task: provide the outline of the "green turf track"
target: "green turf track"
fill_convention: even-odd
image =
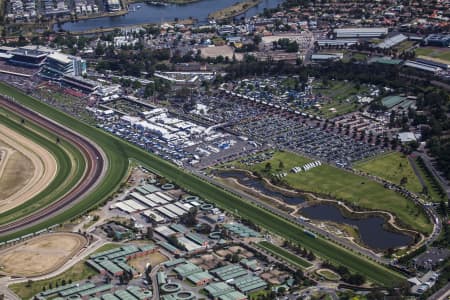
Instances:
[[[281,258],[281,259],[286,261],[303,269],[310,267],[312,264],[310,263],[304,259],[277,246],[266,241],[263,241],[259,243],[258,242],[257,246],[268,251]]]
[[[14,121],[14,115],[8,111],[8,118],[0,113],[0,123],[8,127],[30,140],[31,140],[47,149],[56,160],[58,167],[56,176],[52,181],[45,189],[25,203],[14,208],[4,213],[0,214],[0,224],[4,224],[21,218],[45,206],[58,199],[68,191],[79,181],[83,174],[85,167],[84,159],[80,151],[67,142],[61,141],[59,145],[55,143],[56,136],[50,140],[43,136],[52,137],[51,133],[41,128],[34,128],[36,127],[27,122],[23,125]],[[70,158],[73,157],[73,164]]]
[[[162,159],[98,129],[85,124],[55,109],[20,92],[14,88],[0,84],[0,92],[11,96],[26,106],[51,118],[60,123],[69,127],[90,138],[103,148],[109,159],[110,168],[101,184],[83,201],[61,214],[34,227],[35,230],[63,221],[83,212],[99,202],[106,197],[119,185],[127,170],[128,164],[128,159],[135,159],[161,175],[173,181],[186,190],[212,202],[225,209],[233,212],[237,211],[240,216],[247,218],[278,235],[292,241],[296,241],[306,248],[311,250],[324,259],[347,266],[351,270],[365,275],[373,281],[386,286],[393,286],[404,280],[402,276],[376,263],[372,262],[321,238],[314,239],[305,234],[300,227],[252,204],[226,191],[214,186]]]

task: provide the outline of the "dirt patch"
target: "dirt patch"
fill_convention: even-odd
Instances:
[[[81,235],[69,233],[53,233],[39,236],[26,241],[1,251],[0,254],[0,272],[8,275],[31,277],[47,274],[59,268],[87,244],[87,240]]]
[[[222,45],[224,46],[218,46],[201,48],[201,55],[203,58],[212,57],[210,58],[215,58],[219,56],[227,57],[231,60],[234,54],[235,58],[235,59],[239,61],[243,59],[243,54],[241,53],[235,53],[232,47],[227,45]]]
[[[3,125],[0,125],[0,140],[4,150],[5,155],[2,156],[2,162],[0,166],[0,213],[5,212],[27,201],[39,193],[47,187],[56,175],[57,171],[57,163],[54,157],[44,148]]]
[[[168,260],[168,258],[159,252],[155,252],[141,257],[134,258],[128,261],[128,264],[134,268],[134,269],[140,273],[143,273],[148,262],[153,267],[163,262]]]

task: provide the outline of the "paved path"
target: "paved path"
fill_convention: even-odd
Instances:
[[[428,300],[444,300],[448,298],[446,297],[450,297],[450,282],[443,287],[435,293],[428,298]]]

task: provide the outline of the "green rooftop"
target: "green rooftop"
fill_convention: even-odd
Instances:
[[[186,277],[193,274],[198,273],[203,271],[202,268],[199,267],[193,264],[194,263],[187,262],[187,263],[179,265],[178,266],[174,268],[174,271],[183,277]]]
[[[235,289],[224,282],[216,282],[218,283],[214,283],[208,284],[205,288],[205,290],[214,298],[219,297],[221,296],[232,292],[236,290]]]
[[[249,273],[239,265],[231,264],[229,265],[228,265],[211,270],[210,272],[214,274],[222,280],[225,281],[236,278],[242,276],[246,275]]]
[[[192,282],[195,283],[202,281],[210,280],[213,279],[213,276],[206,271],[201,272],[195,273],[186,277],[188,278],[187,279]]]

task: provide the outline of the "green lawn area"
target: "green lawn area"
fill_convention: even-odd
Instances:
[[[326,118],[330,118],[339,115],[345,114],[356,110],[361,106],[356,101],[355,96],[360,93],[363,93],[367,91],[367,87],[363,85],[358,86],[351,82],[339,81],[330,81],[325,85],[321,82],[314,85],[313,94],[325,96],[332,100],[323,104],[320,109],[316,108],[309,109],[309,112]],[[337,111],[329,111],[332,107]]]
[[[325,279],[329,280],[336,281],[340,279],[340,276],[338,274],[331,270],[327,269],[320,269],[316,271],[317,274],[324,277]]]
[[[272,253],[276,256],[302,269],[309,268],[312,264],[308,262],[308,261],[285,250],[284,249],[277,246],[266,241],[261,241],[263,242],[258,243],[258,246]]]
[[[54,157],[58,165],[57,174],[50,184],[41,192],[26,202],[6,212],[0,214],[0,224],[4,224],[21,218],[47,205],[56,200],[63,195],[78,182],[82,176],[85,169],[85,161],[80,151],[71,144],[65,141],[56,144],[56,136],[49,132],[26,121],[23,125],[20,122],[20,118],[15,115],[0,108],[0,123],[6,126],[47,149]]]
[[[413,169],[407,157],[403,154],[399,152],[394,152],[386,154],[354,164],[354,168],[377,176],[397,184],[400,184],[402,178],[407,178],[407,182],[404,186],[409,190],[416,193],[422,193],[422,187],[419,180],[415,174]]]
[[[424,166],[421,165],[416,158],[415,163],[421,175],[421,176],[424,180],[427,187],[429,199],[434,202],[439,202],[442,200],[446,200],[445,195],[443,198],[439,193],[439,189],[436,182],[436,179],[431,178],[429,174],[425,171]]]
[[[183,189],[204,199],[230,212],[236,212],[240,216],[250,220],[256,224],[286,239],[297,242],[303,247],[314,252],[315,254],[336,264],[346,266],[351,270],[365,275],[372,281],[385,286],[393,286],[405,280],[403,276],[389,269],[319,237],[314,239],[304,233],[301,227],[277,216],[241,198],[203,180],[154,155],[143,150],[101,130],[83,123],[78,120],[24,94],[11,87],[0,83],[0,92],[14,97],[19,102],[34,110],[51,118],[63,125],[67,126],[93,140],[105,151],[109,161],[109,169],[106,173],[100,185],[90,194],[85,199],[59,215],[30,228],[9,236],[4,237],[0,239],[9,239],[13,236],[18,236],[32,231],[41,229],[53,224],[60,223],[76,216],[97,205],[112,194],[122,181],[128,169],[129,160],[134,160],[146,166],[154,172],[174,182]]]
[[[395,49],[397,49],[398,53],[405,51],[413,46],[416,42],[414,41],[409,41],[407,40],[403,42],[396,46],[395,45]]]
[[[425,47],[421,48],[417,48],[415,51],[416,52],[416,56],[427,56],[443,60],[450,62],[450,48],[432,47]]]
[[[295,189],[317,193],[340,200],[344,201],[353,205],[372,210],[382,210],[394,213],[403,223],[416,230],[426,233],[431,232],[432,226],[424,213],[410,201],[393,191],[385,189],[382,185],[366,178],[356,175],[329,165],[323,164],[306,172],[302,172],[295,174],[289,171],[296,166],[302,166],[312,160],[290,152],[279,152],[275,153],[270,161],[272,168],[270,172],[265,171],[266,162],[254,165],[248,169],[255,171],[266,177],[271,177],[273,173],[277,173],[283,171],[289,174],[282,180],[287,184]],[[282,170],[278,169],[280,160],[284,165]],[[244,166],[237,164],[238,168]]]

